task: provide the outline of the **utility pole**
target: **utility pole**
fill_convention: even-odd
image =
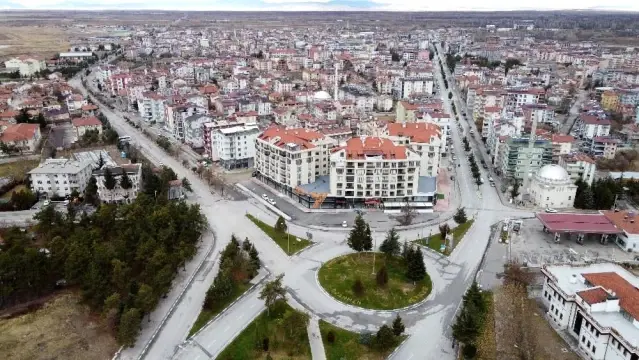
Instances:
[[[373,231],[373,239],[374,243],[373,252],[373,270],[372,274],[374,275],[375,274],[375,270],[376,250],[376,243],[375,234]]]

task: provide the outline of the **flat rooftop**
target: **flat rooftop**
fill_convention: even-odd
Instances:
[[[319,176],[315,182],[307,184],[302,185],[298,186],[308,193],[314,192],[317,193],[330,193],[330,176]]]
[[[569,232],[595,234],[616,234],[624,232],[620,229],[602,213],[587,214],[565,213],[536,213],[536,216],[547,229],[552,232]]]

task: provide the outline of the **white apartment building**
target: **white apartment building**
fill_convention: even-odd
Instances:
[[[429,95],[433,93],[433,87],[434,83],[432,77],[406,77],[398,80],[395,89],[395,96],[400,99],[407,99],[413,94],[429,94]]]
[[[582,114],[578,120],[578,124],[579,133],[582,138],[592,139],[595,137],[605,137],[609,135],[611,126],[611,121],[608,119],[603,119],[598,117],[594,115],[588,115]]]
[[[138,111],[141,117],[145,119],[145,121],[150,122],[163,123],[165,120],[165,111],[164,106],[166,102],[166,98],[162,96],[155,93],[147,92],[142,95],[142,97],[137,100],[138,107]]]
[[[524,105],[537,104],[546,92],[543,89],[531,88],[529,89],[521,90],[509,89],[507,90],[506,103],[507,106],[514,109],[521,109]]]
[[[239,125],[231,127],[218,128],[211,134],[212,138],[214,158],[218,159],[220,164],[227,169],[250,168],[254,166],[255,151],[256,145],[256,140],[259,133],[259,128],[255,125]]]
[[[194,148],[200,148],[205,145],[204,132],[204,124],[210,123],[212,119],[210,116],[206,115],[195,114],[184,119],[184,142],[190,146]]]
[[[418,192],[420,161],[420,156],[405,146],[395,144],[389,139],[377,137],[362,137],[354,137],[347,141],[345,146],[336,151],[331,155],[330,180],[330,191],[331,195],[348,199],[381,199],[385,201],[403,204],[404,198],[416,196]]]
[[[432,123],[388,123],[384,132],[387,137],[397,145],[405,146],[420,156],[420,176],[428,176],[433,177],[437,176],[439,168],[442,140],[440,127]]]
[[[43,70],[47,68],[46,64],[44,60],[31,57],[26,55],[13,58],[4,62],[6,68],[11,71],[18,71],[22,77],[27,77],[33,75],[37,72]]]
[[[434,124],[438,126],[440,130],[440,137],[441,139],[440,152],[445,154],[448,150],[448,145],[447,140],[449,139],[450,129],[450,121],[451,123],[450,115],[442,112],[429,111],[422,113],[416,117],[416,122],[420,123],[424,122]]]
[[[329,174],[330,156],[331,149],[337,145],[337,141],[316,131],[301,128],[287,129],[273,126],[269,128],[257,137],[256,142],[254,167],[258,176],[272,183],[280,188],[291,190],[295,189],[300,185],[312,183],[318,178]]]
[[[563,265],[559,266],[544,266],[541,273],[545,276],[542,292],[542,300],[548,310],[546,314],[548,321],[552,321],[561,331],[575,338],[578,342],[579,355],[584,359],[603,360],[635,360],[639,358],[639,349],[637,342],[639,335],[639,298],[637,294],[639,279],[621,266],[613,263],[602,263],[582,266]]]
[[[50,158],[46,160],[37,167],[29,171],[31,182],[31,188],[34,193],[36,192],[49,197],[64,197],[68,196],[75,190],[82,194],[91,176],[92,169],[92,165],[90,161],[79,161],[61,158],[57,159]]]
[[[142,168],[141,164],[128,164],[120,166],[114,167],[103,167],[102,169],[95,170],[92,174],[96,179],[98,190],[98,196],[101,202],[106,203],[130,203],[134,201],[141,189],[142,173],[141,175]],[[116,181],[116,186],[112,189],[107,189],[105,186],[105,179],[104,175],[107,168],[108,168]],[[131,182],[131,187],[127,189],[122,188],[121,184],[122,178],[125,173]]]
[[[595,178],[596,166],[596,162],[586,154],[580,153],[575,154],[567,154],[559,156],[559,165],[565,169],[569,175],[573,183],[579,179],[581,179],[589,185],[592,185]]]

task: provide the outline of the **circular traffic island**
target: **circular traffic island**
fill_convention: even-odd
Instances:
[[[423,301],[430,294],[432,287],[431,279],[424,270],[422,279],[414,281],[408,277],[417,278],[421,276],[415,276],[415,265],[401,257],[387,257],[382,253],[375,253],[375,259],[372,252],[349,254],[335,258],[327,262],[319,269],[318,278],[320,284],[326,292],[341,302],[363,308],[379,310],[391,310],[403,308]]]

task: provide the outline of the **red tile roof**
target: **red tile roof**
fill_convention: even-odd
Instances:
[[[390,136],[406,137],[411,139],[411,142],[420,143],[431,143],[431,137],[440,137],[440,127],[435,124],[429,123],[389,123],[387,126],[388,132]]]
[[[551,140],[554,143],[570,143],[574,142],[574,137],[569,135],[553,134]]]
[[[536,216],[547,229],[552,232],[576,232],[602,234],[615,234],[622,232],[604,213],[593,214],[561,213],[537,213]]]
[[[77,127],[88,126],[98,126],[102,124],[96,117],[90,116],[92,117],[85,117],[73,119],[72,122],[73,126]]]
[[[619,299],[619,306],[628,313],[635,319],[639,319],[639,290],[615,272],[605,272],[603,273],[598,273],[582,274],[583,277],[590,283],[595,286],[600,286],[613,292]]]
[[[364,159],[368,156],[382,156],[383,159],[392,160],[401,160],[407,158],[407,151],[405,147],[395,145],[391,140],[377,137],[356,137],[348,140],[345,147],[346,151],[346,158],[352,160]]]
[[[39,124],[30,124],[23,123],[19,124],[13,124],[8,126],[0,135],[0,141],[4,142],[27,141],[33,139],[37,132],[39,128]]]
[[[590,305],[605,302],[608,296],[608,294],[604,289],[600,288],[595,288],[586,290],[577,293],[584,301]]]
[[[258,138],[263,140],[269,142],[277,138],[274,144],[275,146],[283,148],[286,144],[292,143],[298,145],[304,149],[310,149],[316,146],[311,142],[324,138],[324,135],[316,131],[301,128],[289,129],[284,129],[276,126],[272,126],[259,135]]]

